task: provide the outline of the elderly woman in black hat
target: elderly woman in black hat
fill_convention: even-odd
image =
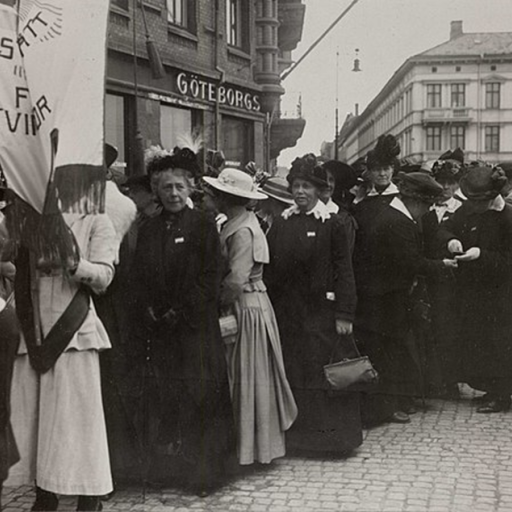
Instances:
[[[427,212],[430,206],[442,192],[442,187],[426,174],[418,172],[399,175],[400,196],[393,199],[376,220],[370,247],[371,258],[365,278],[368,286],[358,292],[358,305],[356,317],[356,337],[361,343],[380,375],[381,381],[374,394],[368,396],[365,404],[366,420],[370,423],[386,421],[405,423],[410,421],[408,413],[412,406],[412,397],[418,393],[417,370],[415,361],[408,345],[415,319],[412,314],[414,303],[411,294],[418,276],[424,276],[442,272],[445,267],[454,266],[453,260],[429,260],[423,255],[422,237],[419,225],[421,217]]]
[[[250,175],[240,170],[225,168],[217,178],[203,177],[214,191],[217,208],[228,217],[221,231],[221,246],[228,268],[221,286],[221,302],[223,307],[235,312],[238,325],[236,337],[226,347],[232,398],[237,430],[239,464],[267,463],[285,455],[285,431],[289,429],[297,414],[297,408],[285,372],[278,326],[263,280],[263,265],[270,261],[267,241],[255,214],[246,208],[251,201],[266,200],[267,196],[257,189]]]
[[[470,168],[460,182],[462,191],[467,199],[442,228],[441,235],[449,252],[454,256],[458,266],[456,273],[457,281],[457,296],[460,308],[459,325],[460,354],[462,361],[462,379],[474,388],[487,392],[477,411],[481,413],[493,413],[508,410],[511,404],[512,384],[512,346],[510,339],[512,324],[512,207],[506,204],[500,193],[506,183],[506,176],[500,168],[478,165]]]
[[[175,470],[174,477],[186,479],[184,483],[201,496],[207,494],[224,479],[224,462],[231,450],[234,437],[234,429],[226,367],[218,319],[219,291],[222,268],[220,242],[214,222],[207,214],[188,206],[198,166],[196,156],[190,149],[184,148],[160,157],[153,167],[153,178],[157,196],[162,206],[161,212],[141,225],[137,241],[136,257],[137,309],[141,328],[135,334],[144,348],[142,364],[146,366],[145,396],[155,406],[152,413],[158,424],[157,437],[149,444],[155,463],[152,478],[166,476],[158,473],[158,461],[167,460]]]
[[[358,395],[348,394],[333,397],[329,395],[323,372],[323,365],[354,355],[355,350],[348,337],[351,333],[356,303],[355,287],[350,251],[344,226],[338,217],[329,212],[319,196],[327,184],[325,170],[318,165],[315,156],[310,154],[295,160],[287,177],[295,203],[275,221],[268,235],[271,258],[265,272],[265,278],[275,310],[281,335],[286,370],[299,410],[298,418],[288,433],[287,442],[290,447],[319,453],[334,452],[341,453],[350,451],[362,443]]]

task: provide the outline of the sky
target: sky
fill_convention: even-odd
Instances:
[[[338,107],[340,128],[348,113],[354,113],[355,104],[359,103],[359,113],[365,108],[407,58],[445,42],[449,39],[451,20],[463,20],[463,32],[512,32],[512,0],[360,0],[327,36],[282,83],[286,92],[282,99],[282,111],[294,112],[300,95],[302,101],[302,115],[307,120],[304,134],[295,147],[283,151],[278,158],[278,166],[289,166],[294,158],[309,152],[319,154],[322,142],[334,140],[336,97],[336,82],[338,82]],[[293,60],[297,61],[330,24],[348,7],[352,0],[303,0],[306,10],[302,39],[292,56]],[[356,48],[359,52],[361,72],[352,72]]]

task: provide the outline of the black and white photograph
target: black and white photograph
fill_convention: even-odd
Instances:
[[[0,511],[217,512],[512,512],[512,0],[0,0]]]

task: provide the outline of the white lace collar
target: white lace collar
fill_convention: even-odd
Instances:
[[[331,217],[331,213],[326,206],[322,201],[318,200],[315,206],[305,214],[308,215],[313,215],[317,219],[323,222]],[[283,211],[282,216],[286,221],[292,214],[300,214],[301,211],[296,204]]]
[[[411,221],[416,222],[413,218],[411,214],[404,203],[403,202],[399,197],[394,197],[390,203],[390,206],[396,210],[403,214],[411,220]]]

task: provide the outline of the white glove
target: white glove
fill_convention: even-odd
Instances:
[[[454,253],[464,253],[462,244],[459,240],[455,239],[453,239],[448,242],[448,246],[447,247],[449,252],[453,254]]]
[[[468,262],[471,261],[477,260],[480,256],[481,252],[480,248],[476,247],[471,247],[463,254],[459,256],[455,256],[456,261]]]
[[[442,260],[444,265],[449,268],[454,268],[454,269],[458,268],[458,264],[456,260],[454,259],[446,259],[446,258]]]

